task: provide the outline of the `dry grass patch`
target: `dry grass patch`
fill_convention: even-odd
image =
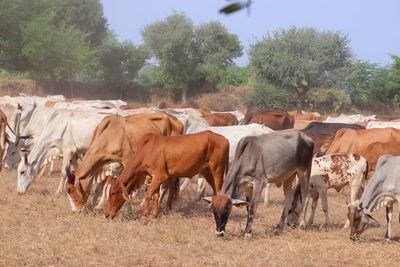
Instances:
[[[330,199],[331,222],[335,225],[330,229],[320,229],[319,225],[325,221],[319,205],[316,217],[316,226],[309,230],[291,229],[287,228],[279,235],[272,235],[272,228],[278,221],[282,207],[282,190],[273,187],[271,203],[268,207],[260,206],[254,225],[255,237],[247,240],[241,235],[245,225],[245,209],[234,209],[231,220],[227,227],[227,237],[217,238],[214,234],[215,226],[207,205],[203,203],[192,204],[192,198],[194,186],[184,193],[171,212],[162,209],[159,218],[150,220],[146,226],[136,219],[139,210],[137,199],[133,219],[124,209],[114,221],[106,220],[100,211],[81,214],[72,214],[67,198],[53,196],[59,181],[58,176],[46,177],[37,180],[25,195],[17,195],[16,190],[16,172],[5,170],[0,176],[0,266],[7,266],[135,266],[289,266],[299,265],[314,266],[364,265],[395,266],[400,261],[399,242],[386,243],[384,239],[386,219],[383,210],[377,213],[377,217],[381,224],[370,227],[364,235],[362,241],[354,243],[349,240],[349,231],[340,229],[344,222],[346,209],[344,197],[331,192]],[[399,236],[397,221],[394,226],[395,236]]]

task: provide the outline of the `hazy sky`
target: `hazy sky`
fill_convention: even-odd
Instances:
[[[311,26],[323,30],[338,30],[350,36],[352,50],[358,58],[375,63],[386,64],[391,62],[389,53],[400,55],[400,0],[257,0],[253,1],[249,16],[246,11],[241,11],[228,16],[217,13],[220,8],[229,2],[222,0],[102,0],[104,11],[109,23],[109,27],[115,31],[121,40],[130,39],[136,44],[142,43],[140,31],[145,25],[163,19],[174,11],[183,12],[197,24],[217,20],[226,26],[230,32],[238,35],[246,52],[250,44],[261,38],[268,32],[281,28],[286,28],[292,25],[297,26]],[[243,57],[235,61],[241,65],[245,64],[249,61],[245,52]]]

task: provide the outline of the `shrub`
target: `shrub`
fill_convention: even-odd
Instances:
[[[321,112],[330,113],[335,112],[335,113],[347,110],[351,107],[351,101],[348,95],[341,91],[329,88],[314,88],[310,90],[308,95],[307,100],[311,110],[316,110]]]
[[[276,87],[270,84],[265,84],[257,83],[251,90],[247,102],[248,106],[260,109],[275,109],[279,108],[286,109],[292,109],[294,105],[292,104],[295,102],[295,98],[293,94],[285,89]]]

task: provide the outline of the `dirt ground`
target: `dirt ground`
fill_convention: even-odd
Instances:
[[[159,218],[150,220],[147,225],[141,224],[137,219],[139,199],[132,219],[124,208],[115,221],[105,219],[101,212],[92,212],[81,214],[72,214],[66,195],[58,197],[54,196],[59,180],[58,175],[47,176],[36,180],[25,195],[17,195],[16,190],[16,171],[3,170],[0,174],[0,266],[198,266],[364,266],[398,266],[400,259],[400,244],[397,240],[390,243],[384,241],[386,223],[384,209],[374,214],[381,224],[371,224],[364,234],[361,241],[354,243],[349,240],[349,230],[341,230],[346,214],[345,197],[330,191],[329,200],[332,228],[326,229],[320,227],[325,220],[319,203],[314,228],[306,230],[285,228],[280,235],[273,235],[272,228],[278,222],[282,207],[283,189],[272,187],[270,206],[260,205],[254,224],[254,238],[246,239],[241,235],[245,225],[245,209],[235,208],[226,229],[228,234],[223,238],[217,238],[214,233],[215,229],[214,222],[206,203],[192,203],[194,183],[188,191],[184,192],[172,211],[167,212],[163,207]],[[399,226],[395,215],[394,236],[399,238]]]

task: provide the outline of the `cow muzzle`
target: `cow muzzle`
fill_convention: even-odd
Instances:
[[[224,235],[224,231],[217,231],[215,232],[218,237],[223,237]]]
[[[360,239],[358,235],[356,234],[352,235],[351,234],[350,239],[353,241],[358,241]]]

